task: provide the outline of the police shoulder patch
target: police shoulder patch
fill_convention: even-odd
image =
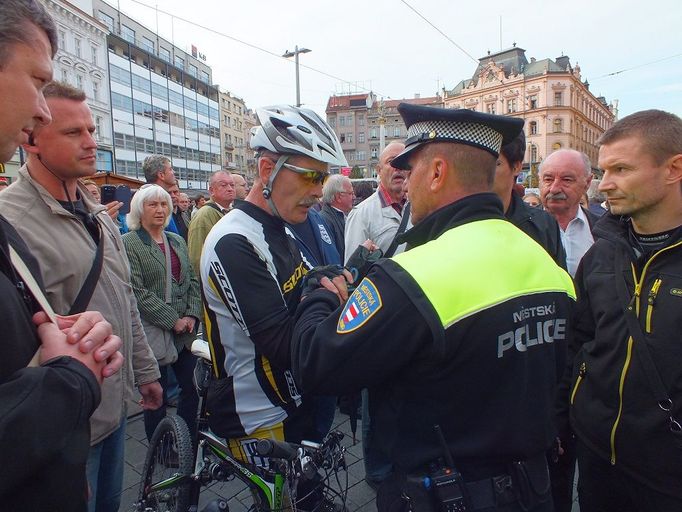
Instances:
[[[382,301],[379,293],[373,282],[369,279],[365,278],[356,288],[349,298],[339,318],[337,326],[337,334],[343,334],[348,333],[356,330],[366,323],[382,306]]]

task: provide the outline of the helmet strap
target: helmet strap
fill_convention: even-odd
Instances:
[[[281,219],[281,216],[278,211],[272,198],[272,192],[274,185],[274,181],[277,175],[289,157],[289,155],[281,155],[277,161],[273,170],[270,175],[270,176],[266,185],[263,189],[263,196],[266,200],[272,211],[273,215]]]

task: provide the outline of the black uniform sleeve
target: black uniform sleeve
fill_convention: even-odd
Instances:
[[[368,305],[356,301],[363,298],[356,289],[345,306],[340,306],[335,295],[325,290],[319,290],[307,296],[298,307],[292,341],[292,367],[298,387],[307,393],[336,395],[350,393],[389,380],[393,374],[409,365],[413,359],[430,355],[435,347],[433,325],[424,316],[405,291],[380,265],[374,265],[361,285],[368,282],[376,288],[375,305]],[[367,315],[359,320],[346,321],[354,312],[347,308],[355,301],[360,306],[358,315]]]
[[[0,497],[49,464],[54,457],[71,456],[77,458],[83,454],[67,454],[67,447],[80,446],[87,451],[90,437],[89,419],[100,401],[100,388],[92,372],[79,361],[66,356],[53,359],[40,367],[20,369],[11,378],[0,385]]]
[[[252,244],[242,235],[231,234],[222,237],[215,247],[215,252],[221,268],[219,273],[212,264],[209,274],[211,284],[254,343],[259,351],[275,364],[283,368],[287,368],[290,360],[290,342],[293,322],[279,284],[268,268],[264,260],[256,253]],[[296,284],[292,280],[292,287]]]

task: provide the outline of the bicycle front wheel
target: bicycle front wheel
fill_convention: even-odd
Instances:
[[[179,416],[167,416],[158,425],[152,437],[146,456],[139,495],[140,510],[160,512],[186,512],[190,505],[190,481],[188,477],[192,473],[193,465],[192,441],[187,425]]]

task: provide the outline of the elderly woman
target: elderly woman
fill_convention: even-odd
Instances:
[[[163,230],[169,223],[172,210],[171,196],[159,185],[144,185],[133,197],[127,220],[130,231],[123,238],[131,269],[131,280],[143,325],[150,345],[159,363],[161,374],[160,381],[166,395],[168,365],[172,365],[181,390],[178,402],[178,415],[185,420],[191,432],[195,432],[198,398],[192,380],[196,358],[189,352],[201,314],[201,302],[198,281],[190,264],[186,244],[180,236]],[[144,411],[145,434],[150,439],[156,427],[166,414],[165,405],[155,411]]]

